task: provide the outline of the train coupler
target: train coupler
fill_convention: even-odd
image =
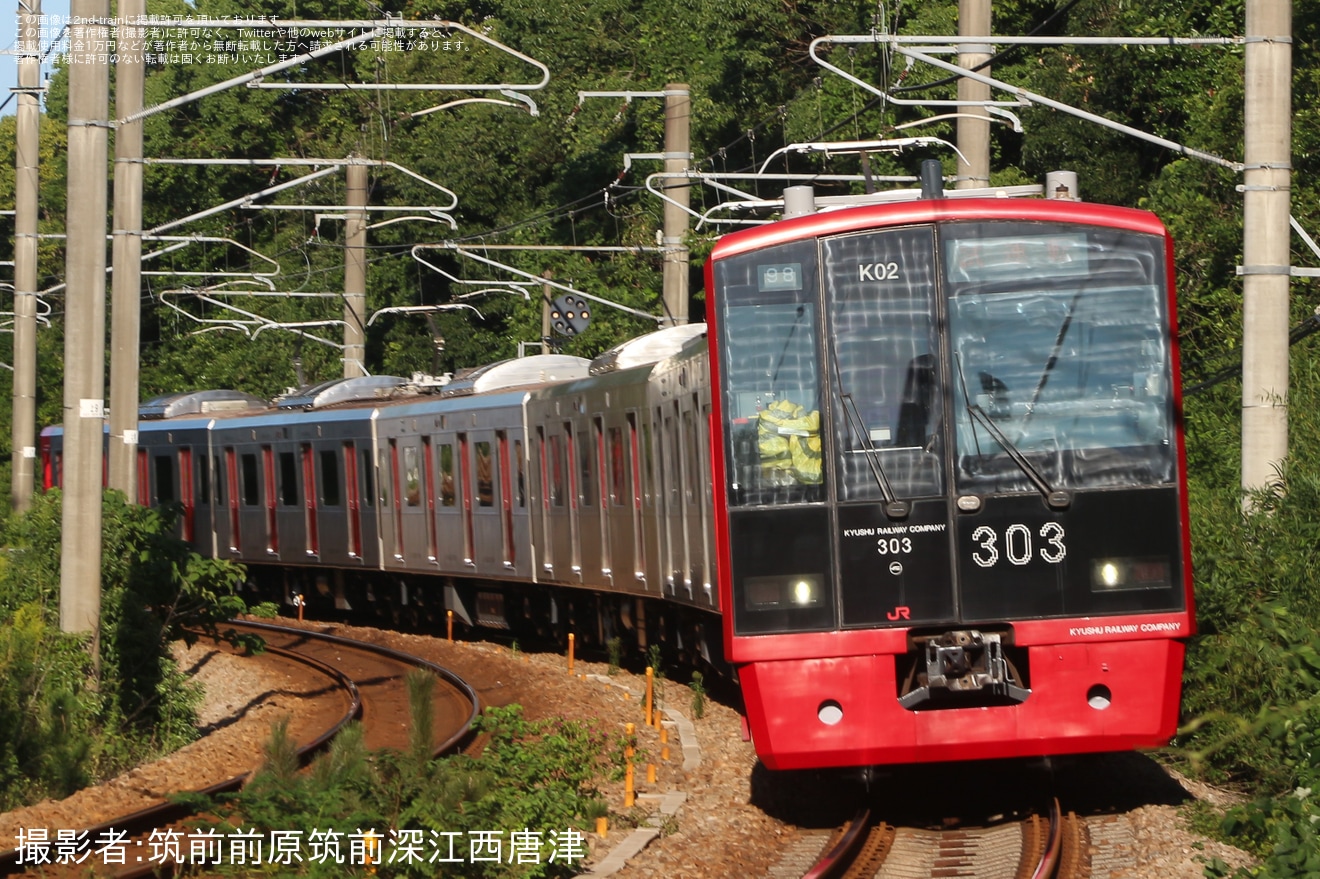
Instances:
[[[927,639],[919,648],[925,657],[917,657],[902,693],[897,701],[908,710],[924,707],[932,700],[947,695],[956,697],[959,704],[965,704],[965,698],[979,695],[1015,703],[1025,702],[1031,690],[1022,686],[1016,670],[1005,655],[1003,641],[998,633],[984,633],[977,630],[954,630]]]

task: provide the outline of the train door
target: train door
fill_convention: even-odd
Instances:
[[[601,495],[603,512],[607,511],[608,526],[604,535],[609,551],[616,585],[631,589],[638,579],[632,480],[630,446],[626,436],[626,416],[621,424],[605,424],[601,469],[602,490]]]
[[[612,513],[610,491],[610,472],[608,464],[603,417],[597,416],[592,419],[592,462],[596,479],[596,490],[594,499],[597,503],[599,522],[598,538],[600,542],[599,556],[599,567],[601,575],[610,582],[614,582],[613,564],[615,557],[610,539],[610,518]]]
[[[626,437],[621,437],[621,453],[625,458],[627,493],[623,499],[631,521],[630,538],[633,579],[642,583],[644,587],[650,585],[647,580],[646,550],[643,523],[643,502],[642,469],[636,412],[627,412],[626,417]]]
[[[659,444],[648,410],[642,410],[637,417],[640,433],[638,457],[641,475],[641,518],[642,550],[639,558],[645,561],[639,569],[645,572],[648,589],[663,590],[660,530],[661,526],[658,454]]]
[[[535,563],[540,566],[533,574],[548,573],[553,574],[555,561],[553,537],[551,455],[551,450],[544,426],[537,426],[536,431],[536,442],[534,463],[538,471],[533,484],[539,492],[539,508],[541,516],[539,532],[539,546],[533,546],[538,557]]]
[[[404,531],[402,501],[404,490],[402,483],[402,472],[399,460],[398,440],[391,438],[388,442],[388,465],[386,471],[389,475],[388,484],[390,488],[392,533],[392,556],[398,562],[405,561],[404,548]]]
[[[320,508],[318,502],[314,452],[310,443],[302,443],[300,449],[302,482],[304,547],[306,555],[310,557],[320,557],[320,531],[319,524]],[[337,476],[337,468],[332,465],[330,472]]]
[[[431,437],[423,436],[421,453],[423,472],[426,520],[427,561],[434,566],[438,561],[436,491],[435,464]]]
[[[363,556],[362,523],[362,493],[359,486],[358,465],[355,444],[351,441],[344,441],[341,447],[343,466],[343,480],[345,492],[344,503],[347,544],[346,549],[348,557],[352,560],[361,561]],[[326,463],[323,456],[323,472],[327,472]]]
[[[441,569],[450,571],[460,569],[463,565],[465,542],[463,538],[462,513],[458,503],[457,462],[454,442],[447,440],[438,445],[439,475],[439,508],[437,516],[439,522],[438,541],[439,565]]]
[[[580,506],[578,472],[576,466],[574,431],[572,422],[563,422],[564,436],[565,472],[567,479],[567,490],[570,545],[570,569],[581,583],[582,577],[580,526],[579,512]]]
[[[718,605],[714,581],[714,546],[712,514],[714,501],[713,494],[713,475],[711,463],[710,430],[711,408],[709,402],[702,404],[698,395],[694,394],[693,399],[696,437],[696,458],[698,469],[698,505],[701,557],[701,578],[697,581],[704,594],[699,601],[710,606]]]
[[[514,455],[510,456],[510,447],[507,431],[496,431],[496,446],[495,450],[498,475],[501,545],[501,564],[507,571],[516,568],[514,532],[514,487],[513,470],[516,457],[518,495],[517,500],[519,506],[525,508],[525,497],[523,493],[523,463],[521,453],[521,441],[514,440]]]
[[[696,592],[704,581],[704,559],[702,555],[703,541],[702,526],[704,519],[702,507],[703,489],[701,485],[702,471],[696,423],[698,414],[695,410],[695,398],[687,398],[681,403],[676,401],[675,406],[680,410],[681,426],[681,435],[679,439],[681,449],[683,489],[683,528],[686,564],[684,568],[688,600],[695,600]]]
[[[141,506],[150,506],[152,497],[151,488],[151,472],[148,448],[139,447],[137,451],[136,465],[137,469],[137,478],[136,482],[137,492],[136,503]]]
[[[279,523],[277,511],[277,497],[279,493],[276,478],[276,467],[273,446],[261,446],[262,470],[264,481],[264,502],[266,533],[266,553],[277,556],[279,552]],[[290,453],[290,468],[292,463],[292,458]],[[293,496],[296,504],[296,492]]]
[[[663,561],[663,576],[670,595],[676,594],[677,584],[681,578],[679,574],[681,550],[676,542],[679,536],[674,522],[678,515],[678,486],[676,449],[671,437],[674,433],[673,418],[665,414],[663,406],[656,408],[656,427],[657,455],[660,465],[658,472],[657,489],[661,550]]]
[[[467,433],[461,433],[457,435],[459,456],[456,485],[460,498],[460,508],[462,516],[463,557],[465,566],[474,567],[476,563],[472,502],[473,488],[471,477],[471,454]]]
[[[180,447],[178,450],[179,502],[181,506],[180,535],[183,541],[193,545],[195,538],[195,517],[196,509],[194,488],[193,453],[191,447]]]
[[[232,447],[224,447],[225,483],[227,490],[228,532],[228,547],[232,554],[241,555],[242,544],[241,539],[240,504],[240,474],[236,449]]]

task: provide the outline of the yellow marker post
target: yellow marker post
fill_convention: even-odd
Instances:
[[[573,675],[574,661],[575,637],[573,633],[569,633],[568,638],[568,673]]]
[[[635,803],[634,776],[634,767],[630,759],[626,767],[625,790],[625,797],[624,804],[625,808],[632,808]]]
[[[660,730],[661,755],[661,759],[667,762],[669,758],[668,729],[662,726]]]
[[[451,643],[453,640],[453,619],[454,615],[452,609],[447,612],[447,640]]]
[[[653,708],[653,703],[654,669],[648,666],[646,670],[645,722],[647,726],[652,726]]]
[[[603,838],[607,836],[608,832],[608,817],[598,817],[596,820],[596,832],[599,837]]]
[[[653,785],[656,783],[656,767],[654,763],[647,763],[647,783]]]
[[[625,747],[625,758],[631,760],[634,754],[635,734],[635,726],[632,722],[625,725],[626,740]]]

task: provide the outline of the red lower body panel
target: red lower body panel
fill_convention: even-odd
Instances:
[[[1177,728],[1184,646],[1179,640],[1160,640],[1029,646],[1031,695],[1022,703],[1009,706],[908,710],[899,705],[894,656],[885,654],[752,662],[738,668],[754,743],[762,762],[772,770],[1022,757],[1164,746]],[[1109,701],[1089,698],[1107,692]]]

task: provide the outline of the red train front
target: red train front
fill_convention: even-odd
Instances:
[[[1159,220],[1145,212],[1062,201],[1003,199],[930,199],[816,214],[726,236],[708,262],[717,561],[727,655],[737,669],[757,750],[767,767],[783,769],[1059,754],[1163,745],[1176,726],[1185,640],[1194,628],[1170,242]]]

